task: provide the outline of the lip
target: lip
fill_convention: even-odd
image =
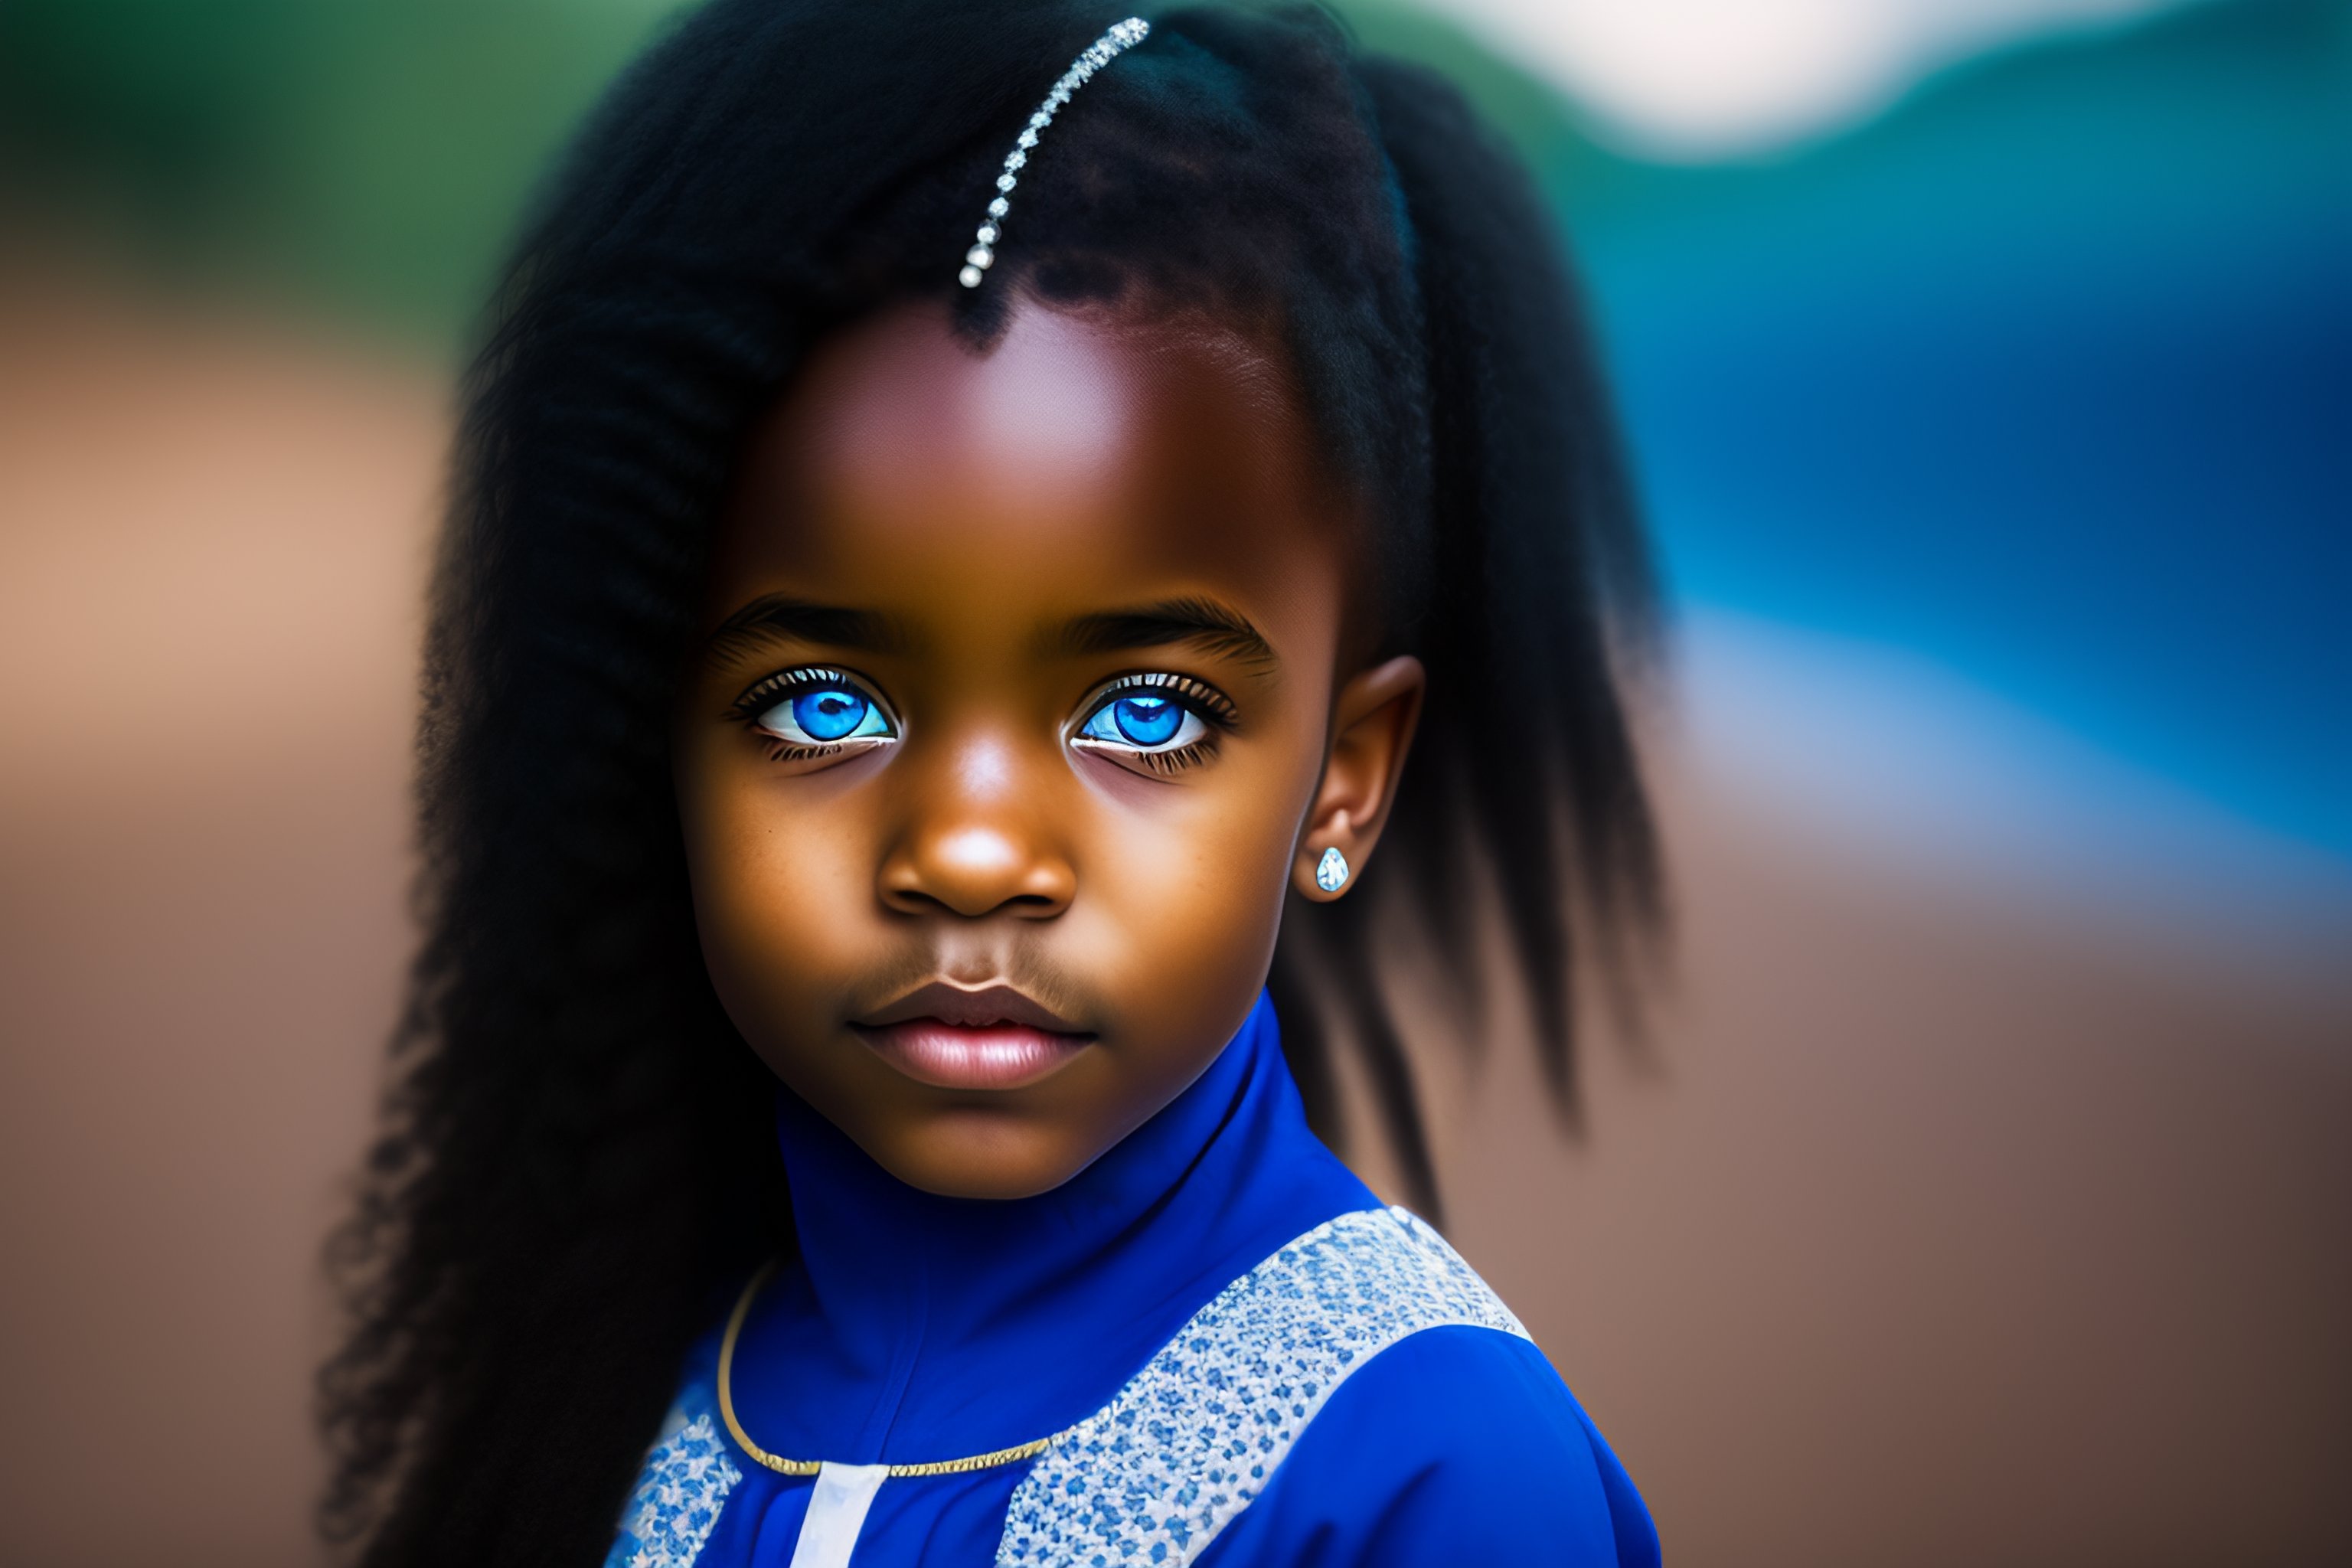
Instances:
[[[1013,987],[1000,984],[973,990],[933,981],[851,1025],[862,1041],[898,1070],[919,1082],[944,1089],[1003,1090],[1026,1087],[1054,1074],[1097,1038]]]

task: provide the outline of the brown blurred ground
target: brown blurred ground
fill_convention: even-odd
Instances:
[[[2352,1550],[2352,986],[2324,960],[2179,925],[2151,926],[1891,869],[1778,820],[1730,775],[1666,756],[1663,800],[1681,909],[1680,975],[1648,1057],[1593,1052],[1585,1141],[1559,1142],[1521,1055],[1498,1050],[1471,1075],[1431,1064],[1455,1238],[1528,1320],[1643,1486],[1677,1564],[2336,1563]],[[307,1428],[308,1376],[330,1332],[315,1252],[361,1141],[403,959],[406,770],[418,595],[446,423],[440,374],[357,346],[138,305],[46,268],[0,284],[0,1560],[35,1565],[310,1562],[305,1509],[320,1471]]]

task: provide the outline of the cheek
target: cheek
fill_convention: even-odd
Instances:
[[[714,986],[727,1010],[749,1041],[773,1063],[775,1047],[820,1033],[833,1023],[837,999],[870,972],[874,953],[861,912],[875,909],[872,849],[836,790],[810,789],[810,780],[788,780],[763,773],[756,756],[714,757],[709,745],[679,773],[681,818],[700,943]]]
[[[1066,950],[1128,1017],[1137,1047],[1181,1054],[1223,1041],[1255,1002],[1272,954],[1286,888],[1296,825],[1311,786],[1299,759],[1276,755],[1223,758],[1189,781],[1093,790],[1094,808],[1085,815],[1085,875]]]

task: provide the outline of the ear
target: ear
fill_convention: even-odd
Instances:
[[[1346,683],[1335,700],[1329,749],[1318,787],[1304,821],[1294,859],[1293,885],[1307,899],[1328,902],[1340,896],[1360,875],[1385,825],[1416,726],[1426,679],[1421,661],[1410,656],[1396,658],[1362,672]],[[1318,880],[1318,871],[1328,850],[1337,850],[1347,869],[1339,886],[1327,889]]]

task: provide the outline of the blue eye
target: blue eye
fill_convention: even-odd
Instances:
[[[827,742],[838,740],[853,733],[872,710],[869,701],[854,692],[838,689],[823,689],[797,696],[791,704],[793,718],[813,739]]]
[[[1138,746],[1157,746],[1168,742],[1177,732],[1186,713],[1181,705],[1163,696],[1140,695],[1116,699],[1106,710],[1118,736]]]
[[[878,742],[897,739],[897,730],[879,700],[851,678],[833,669],[804,669],[780,673],[755,685],[737,705],[737,710],[756,731],[797,746],[832,746],[849,742]]]
[[[1154,771],[1170,771],[1160,764],[1191,760],[1203,742],[1213,742],[1210,713],[1222,724],[1230,725],[1229,707],[1214,690],[1187,678],[1146,676],[1101,694],[1073,738],[1076,743],[1126,758],[1154,763]]]

